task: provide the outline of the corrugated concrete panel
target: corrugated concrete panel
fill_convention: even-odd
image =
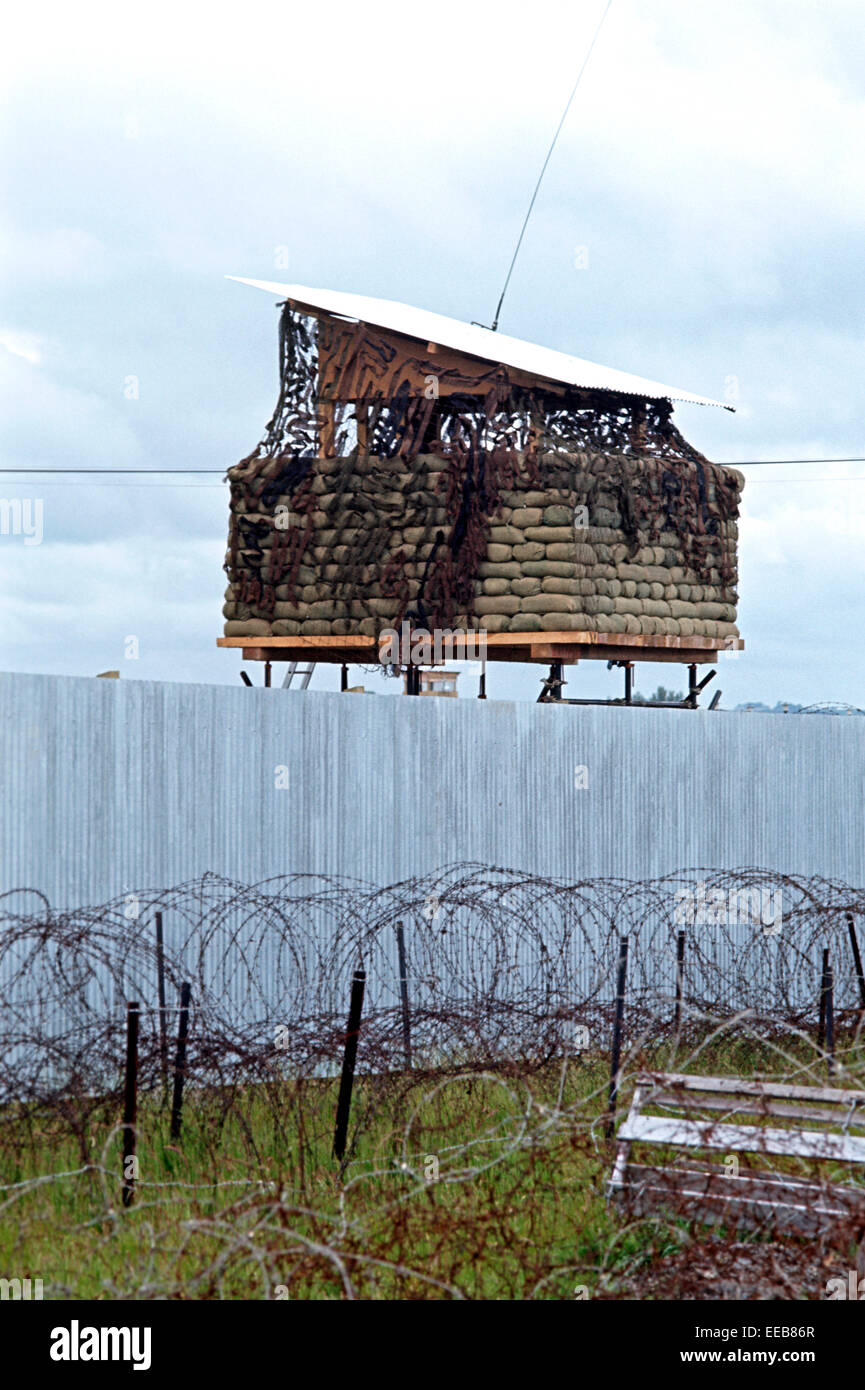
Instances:
[[[556,706],[475,700],[417,699],[45,676],[0,675],[0,890],[39,888],[56,908],[94,903],[137,888],[167,887],[212,871],[249,882],[285,872],[333,873],[386,884],[464,860],[570,879],[611,875],[644,878],[688,868],[736,869],[746,865],[865,883],[865,720],[857,718]],[[577,767],[589,785],[577,788]]]

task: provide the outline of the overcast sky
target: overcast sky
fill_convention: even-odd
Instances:
[[[254,448],[276,401],[276,311],[269,295],[225,280],[232,273],[398,299],[463,319],[490,322],[529,194],[606,0],[358,5],[85,4],[16,9],[0,59],[4,98],[2,158],[2,464],[8,468],[226,468]],[[543,184],[501,318],[501,331],[713,397],[734,398],[738,413],[679,406],[678,427],[708,457],[723,461],[862,456],[865,19],[857,0],[745,0],[712,7],[679,0],[614,0]],[[214,647],[222,628],[227,490],[218,478],[21,478],[0,474],[0,497],[43,500],[44,541],[0,535],[0,669],[92,675],[110,667],[127,678],[237,683],[241,659]],[[838,700],[865,707],[864,463],[744,468],[747,479],[740,535],[740,627],[748,651],[718,664],[724,703]],[[493,667],[490,696],[536,698],[541,669]],[[571,670],[568,694],[619,694],[620,674],[590,662]],[[650,666],[636,677],[638,689],[677,684],[677,667]],[[313,685],[334,689],[339,669],[318,667]],[[126,637],[138,637],[139,659],[125,659]]]

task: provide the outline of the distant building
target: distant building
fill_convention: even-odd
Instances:
[[[840,702],[822,702],[814,705],[806,706],[792,702],[780,701],[773,707],[758,701],[752,701],[738,704],[734,709],[739,712],[780,713],[789,713],[794,714],[801,713],[831,715],[865,715],[865,710]]]

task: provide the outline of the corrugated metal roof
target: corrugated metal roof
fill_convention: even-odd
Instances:
[[[652,399],[665,399],[732,409],[731,405],[655,381],[607,367],[485,328],[397,302],[353,294],[227,275],[230,280],[264,290],[299,306],[307,306],[344,319],[363,322],[400,333],[426,343],[435,343],[489,362],[517,368],[536,376],[571,386],[608,391]]]

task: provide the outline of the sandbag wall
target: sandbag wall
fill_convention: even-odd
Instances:
[[[226,636],[378,635],[408,614],[426,623],[494,632],[571,631],[726,638],[738,636],[736,538],[742,475],[735,470],[689,460],[597,451],[544,454],[525,469],[421,454],[411,461],[358,456],[297,460],[252,458],[229,472],[232,494],[224,617]]]

